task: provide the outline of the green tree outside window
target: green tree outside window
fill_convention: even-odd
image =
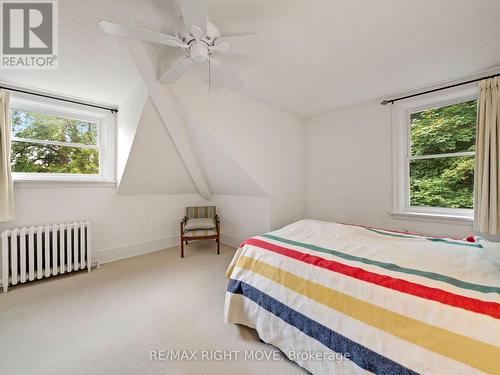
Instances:
[[[473,208],[473,196],[475,153],[475,144],[477,117],[477,100],[470,101],[426,110],[410,114],[411,144],[410,169],[410,206],[442,207],[447,208]],[[446,156],[455,153],[467,153],[462,155]]]
[[[13,172],[32,173],[86,174],[99,174],[98,127],[96,123],[46,114],[13,109],[11,114],[12,126],[12,141],[11,164]]]

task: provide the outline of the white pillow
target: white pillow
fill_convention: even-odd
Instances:
[[[483,246],[484,252],[485,255],[499,265],[500,265],[500,244],[499,242],[495,242],[489,241],[481,237],[477,236],[476,235],[476,240]]]
[[[216,227],[216,225],[214,219],[210,218],[191,218],[193,219],[188,219],[186,224],[185,226],[185,230],[199,230],[212,229]]]

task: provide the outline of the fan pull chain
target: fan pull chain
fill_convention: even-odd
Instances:
[[[209,99],[211,96],[211,58],[209,54],[208,56],[208,93]]]

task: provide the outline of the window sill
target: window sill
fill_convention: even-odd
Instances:
[[[390,215],[397,219],[401,219],[433,222],[453,224],[470,225],[473,223],[473,216],[469,215],[450,214],[436,213],[421,212],[409,211],[401,211],[399,212],[390,212]]]
[[[26,178],[18,179],[14,178],[14,186],[20,188],[86,188],[91,187],[108,188],[110,187],[115,188],[117,184],[116,181],[109,181],[97,179],[93,180],[89,179],[89,180],[82,179],[82,180],[54,179],[32,179]]]

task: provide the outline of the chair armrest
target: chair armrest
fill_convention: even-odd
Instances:
[[[186,216],[181,220],[180,224],[180,228],[181,234],[181,236],[184,231],[184,227],[187,221],[187,216]]]
[[[220,234],[220,219],[218,215],[217,214],[215,215],[216,229],[217,233]]]

